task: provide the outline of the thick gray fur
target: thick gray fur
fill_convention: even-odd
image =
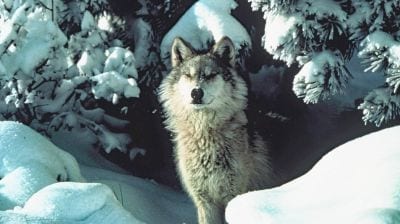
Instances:
[[[249,136],[247,128],[248,121],[244,111],[247,105],[247,86],[244,80],[239,76],[234,68],[235,58],[235,51],[233,43],[228,37],[224,37],[214,45],[208,53],[198,55],[189,44],[180,38],[176,38],[171,49],[172,70],[168,76],[164,79],[160,87],[160,100],[163,105],[167,118],[165,122],[166,126],[174,134],[176,164],[180,179],[185,189],[196,205],[199,224],[221,224],[225,222],[224,213],[227,203],[235,196],[249,191],[263,188],[270,182],[271,170],[268,157],[268,150],[264,141],[257,135]],[[195,88],[200,88],[204,91],[203,104],[193,104],[190,92]]]

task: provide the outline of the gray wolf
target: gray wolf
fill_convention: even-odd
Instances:
[[[182,185],[192,199],[197,209],[198,219],[199,224],[219,224],[225,222],[224,213],[227,203],[236,195],[264,187],[269,183],[270,169],[266,144],[257,134],[249,134],[247,127],[248,121],[245,112],[248,89],[244,80],[235,69],[235,51],[233,43],[228,37],[224,37],[213,46],[208,53],[197,53],[189,43],[178,37],[172,42],[171,57],[172,70],[161,83],[159,97],[166,115],[165,125],[174,135],[176,165]]]

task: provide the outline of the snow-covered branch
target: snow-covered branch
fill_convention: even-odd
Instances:
[[[93,110],[97,107],[99,98],[111,101],[117,106],[121,107],[121,117],[123,117],[122,109],[123,105],[119,105],[119,99],[139,98],[140,90],[136,82],[138,75],[136,69],[134,54],[123,45],[122,41],[114,38],[116,27],[121,26],[120,21],[110,17],[102,13],[107,6],[107,1],[94,1],[74,2],[68,1],[57,1],[52,9],[56,13],[48,14],[48,6],[30,1],[25,3],[15,2],[10,6],[2,8],[0,23],[6,28],[0,31],[0,81],[1,85],[0,94],[4,102],[0,103],[0,116],[12,120],[20,120],[51,136],[50,128],[63,127],[68,130],[78,129],[83,127],[92,130],[99,146],[107,151],[115,149],[125,152],[129,152],[128,145],[132,143],[128,134],[111,131],[114,125],[120,126],[120,119],[113,119],[117,123],[97,124],[95,118],[106,116],[107,110]],[[78,29],[73,28],[74,24],[79,24]],[[67,23],[72,19],[77,23]],[[51,16],[58,15],[56,20]],[[79,11],[70,10],[75,7]]]
[[[293,82],[293,90],[297,96],[303,98],[305,103],[316,103],[334,94],[343,92],[351,76],[346,67],[347,61],[359,46],[358,56],[363,59],[362,63],[366,66],[365,71],[377,72],[382,70],[387,75],[386,82],[390,88],[383,91],[377,90],[372,92],[366,97],[364,102],[359,108],[365,111],[364,121],[370,121],[379,126],[383,122],[397,117],[397,96],[400,83],[399,69],[400,65],[400,44],[399,40],[400,22],[400,1],[381,0],[377,1],[338,1],[328,0],[316,1],[306,0],[286,1],[250,0],[253,10],[263,10],[266,22],[263,40],[264,48],[276,59],[282,60],[288,65],[298,65],[300,69]]]

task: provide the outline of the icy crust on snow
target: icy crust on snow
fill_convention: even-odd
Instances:
[[[400,137],[400,125],[363,136],[336,148],[325,156],[306,174],[284,185],[271,189],[251,192],[234,198],[228,205],[226,215],[228,223],[233,224],[246,223],[250,224],[265,223],[284,224],[288,223],[307,224],[335,224],[339,223],[348,224],[391,224],[400,222]]]
[[[25,224],[50,224],[57,223],[64,224],[79,223],[83,224],[102,223],[106,224],[113,223],[117,224],[156,223],[194,223],[195,217],[195,211],[192,203],[183,193],[179,193],[155,183],[131,176],[88,166],[79,166],[75,159],[68,153],[60,149],[32,129],[18,122],[6,121],[0,121],[0,223]],[[82,147],[79,139],[72,139],[68,136],[58,140],[63,142],[63,147]],[[80,158],[92,156],[82,153],[82,149],[72,149],[79,156],[80,161],[94,158]],[[86,183],[85,179],[89,181],[98,183]],[[81,172],[86,177],[82,177]]]
[[[161,44],[161,54],[164,59],[168,57],[173,40],[178,36],[191,43],[195,49],[206,49],[210,42],[219,40],[224,36],[230,37],[234,43],[237,50],[241,49],[245,45],[251,48],[251,39],[245,28],[230,14],[232,9],[237,8],[237,3],[233,0],[199,0],[183,15],[175,25],[164,37]]]

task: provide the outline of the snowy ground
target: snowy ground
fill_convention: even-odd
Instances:
[[[60,149],[43,137],[28,127],[15,122],[1,121],[0,126],[0,178],[0,223],[13,223],[17,224],[30,223],[126,223],[195,223],[195,214],[193,206],[188,198],[182,193],[177,192],[148,180],[141,179],[114,171],[108,171],[99,167],[108,167],[113,170],[118,170],[118,168],[109,166],[107,162],[95,162],[102,159],[94,156],[85,146],[80,144],[79,138],[72,139],[64,138],[62,146],[76,147],[80,148],[81,155],[75,157],[80,159],[81,165],[68,153]],[[87,163],[97,164],[98,167],[82,165]],[[71,148],[73,152],[78,152],[78,148]]]
[[[195,210],[191,202],[185,195],[153,182],[124,174],[117,167],[113,167],[105,161],[95,162],[102,159],[90,155],[95,155],[88,146],[82,145],[79,139],[64,135],[58,139],[62,146],[71,149],[72,155],[80,151],[79,162],[70,154],[60,149],[30,128],[19,123],[6,121],[0,121],[0,128],[0,206],[0,223],[122,223],[195,223]],[[349,142],[335,149],[324,157],[306,174],[288,183],[273,189],[251,192],[237,197],[228,205],[227,216],[228,223],[274,223],[278,224],[295,223],[338,223],[387,224],[400,222],[400,204],[398,198],[400,194],[400,125],[367,135]]]
[[[373,133],[351,141],[335,149],[326,155],[306,174],[284,185],[271,189],[252,192],[237,197],[229,203],[226,214],[228,222],[234,224],[246,223],[250,224],[263,223],[284,224],[288,223],[305,224],[334,224],[338,223],[345,224],[389,224],[400,223],[400,203],[399,199],[400,191],[400,125]]]

